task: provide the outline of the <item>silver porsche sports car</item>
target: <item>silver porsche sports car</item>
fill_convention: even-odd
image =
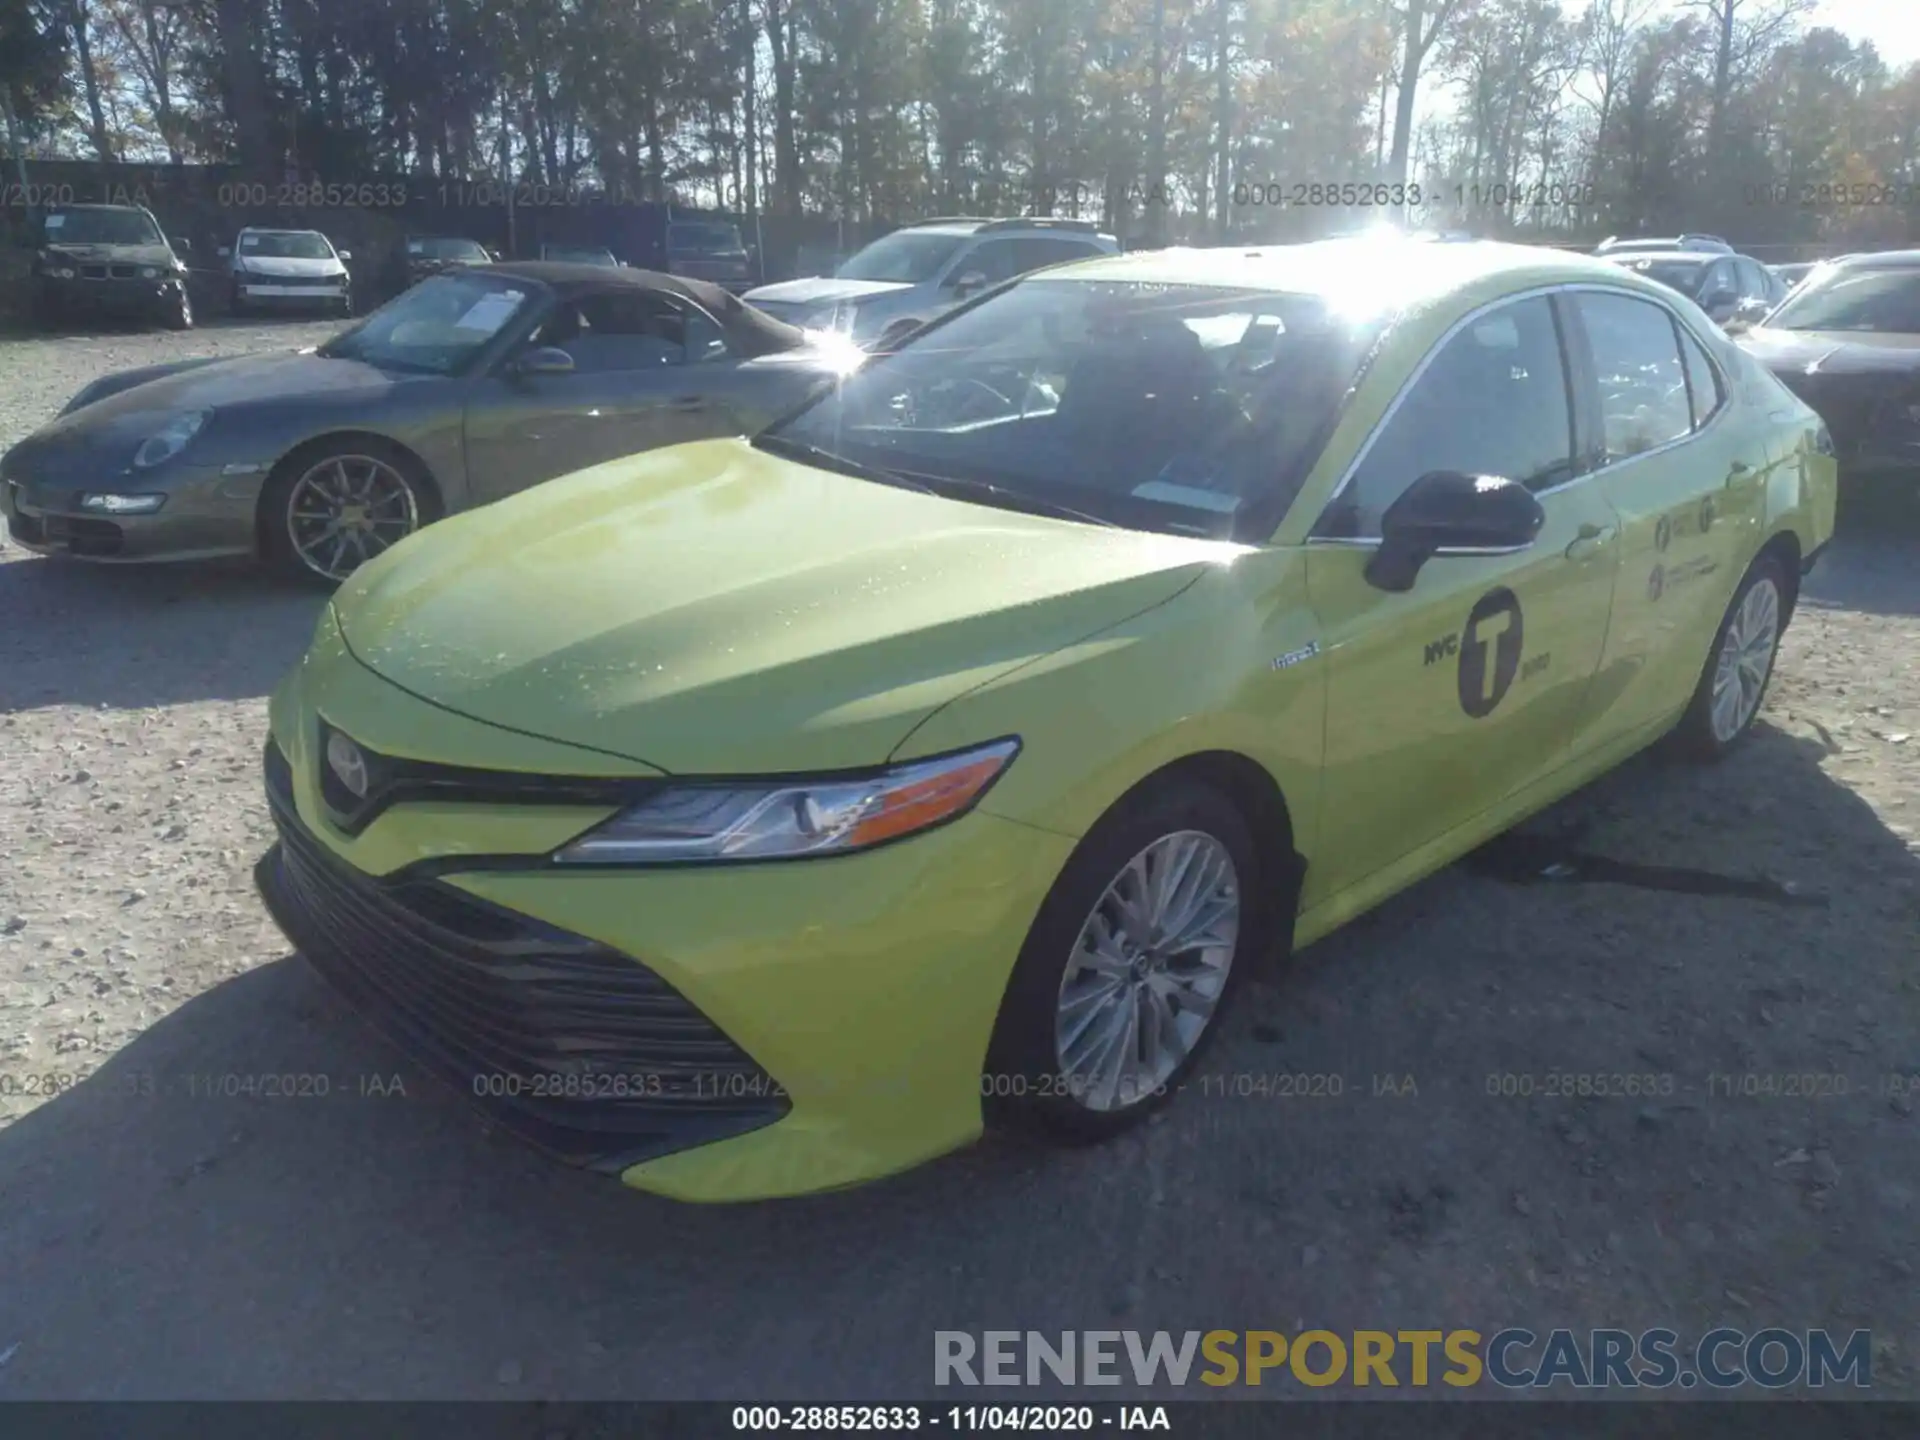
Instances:
[[[752,432],[861,363],[848,341],[777,322],[714,285],[638,270],[528,261],[467,268],[426,280],[318,348],[179,362],[108,375],[80,390],[60,416],[0,456],[0,510],[14,539],[31,551],[118,562],[250,556],[332,583],[423,525],[559,475],[642,450],[689,440]]]

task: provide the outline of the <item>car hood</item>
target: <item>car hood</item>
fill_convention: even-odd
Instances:
[[[166,244],[90,244],[53,242],[44,247],[49,256],[77,263],[100,263],[104,262],[141,265],[170,269],[175,265],[175,255]]]
[[[243,253],[237,257],[239,264],[252,274],[267,277],[321,277],[345,274],[345,265],[336,258],[269,257]]]
[[[298,397],[364,394],[370,399],[397,383],[388,373],[357,361],[323,358],[309,350],[242,355],[206,363],[192,363],[92,401],[55,419],[21,443],[50,452],[112,448],[130,439],[151,436],[160,419],[187,411],[230,408],[244,404]]]
[[[742,298],[751,303],[768,301],[780,304],[805,305],[842,301],[898,292],[912,287],[904,283],[842,279],[834,277],[809,277],[759,287],[747,292]]]
[[[1920,335],[1839,331],[1796,331],[1755,327],[1739,337],[1737,343],[1777,375],[1857,375],[1920,374]]]
[[[925,717],[966,691],[1171,599],[1232,548],[1217,543],[1056,521],[939,498],[791,463],[735,439],[688,444],[602,465],[441,523],[360,571],[336,600],[345,640],[364,665],[419,697],[472,719],[621,756],[669,773],[744,774],[830,770],[882,762]]]

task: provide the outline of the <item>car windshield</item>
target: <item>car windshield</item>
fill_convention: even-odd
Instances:
[[[1710,267],[1710,262],[1670,259],[1635,262],[1630,268],[1690,298],[1695,297]]]
[[[717,223],[703,223],[699,224],[677,223],[669,227],[669,247],[676,252],[692,254],[722,254],[742,251],[744,247],[739,231],[735,226]]]
[[[435,259],[488,259],[487,254],[483,247],[471,240],[452,238],[431,238],[409,241],[407,247],[410,254],[420,255]]]
[[[1850,331],[1920,335],[1920,265],[1904,268],[1841,268],[1813,272],[1765,323],[1771,328],[1812,331]]]
[[[1042,278],[1024,282],[923,331],[896,352],[871,362],[811,407],[763,432],[761,447],[811,463],[990,504],[1167,533],[1264,542],[1291,502],[1356,372],[1375,324],[1344,320],[1321,296],[1203,286]]]
[[[101,209],[59,212],[49,215],[45,223],[47,243],[66,243],[120,245],[160,244],[163,238],[151,217],[138,210]]]
[[[916,284],[931,280],[939,274],[966,237],[956,235],[920,232],[896,232],[867,245],[843,263],[836,273],[838,278],[867,281]]]
[[[257,232],[240,237],[239,250],[242,255],[265,258],[334,259],[334,252],[325,237],[317,232]]]
[[[555,262],[590,264],[616,268],[618,263],[608,250],[589,247],[547,246],[542,249],[542,259]]]
[[[535,292],[529,282],[470,271],[450,271],[418,284],[321,348],[319,353],[330,358],[350,359],[401,372],[445,375],[459,372],[525,309]]]

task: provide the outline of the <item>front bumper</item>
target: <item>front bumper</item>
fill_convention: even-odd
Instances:
[[[452,764],[490,748],[506,768],[531,768],[520,738],[428,708],[322,642],[274,699],[274,737],[286,761],[275,811],[283,839],[261,868],[261,885],[289,937],[425,1064],[493,1110],[503,1126],[574,1162],[620,1172],[627,1185],[687,1200],[732,1202],[837,1188],[883,1177],[968,1143],[981,1132],[981,1071],[1002,991],[1032,918],[1073,842],[978,811],[931,833],[858,856],[779,864],[585,872],[548,865],[545,854],[609,813],[592,807],[450,801],[397,803],[351,838],[329,820],[318,780],[319,713],[375,751],[420,756],[423,739]],[[432,998],[460,987],[480,958],[422,932],[424,907],[439,925],[472,932],[485,914],[505,937],[534,937],[533,960],[589,952],[602,980],[593,995],[527,986],[523,1003],[487,999],[488,1012]],[[663,1117],[652,1075],[672,1075],[680,1055],[636,1019],[641,994],[670,1009],[692,1045],[725,1047],[687,1060],[707,1078],[681,1079],[682,1101]],[[565,1049],[568,1074],[626,1076],[628,1125],[654,1125],[636,1145],[631,1129],[610,1128],[605,1094],[621,1084],[594,1077],[595,1096],[567,1095],[551,1064]],[[553,1113],[533,1114],[496,1090],[533,1085]],[[473,1036],[489,1012],[496,1037],[483,1053]],[[575,1036],[624,1048],[586,1054]],[[411,916],[391,908],[402,893],[414,896]],[[435,900],[418,900],[428,876]]]
[[[105,562],[137,563],[252,556],[256,551],[254,516],[264,472],[229,477],[216,468],[167,466],[164,486],[149,478],[106,474],[74,480],[31,480],[0,474],[0,513],[13,539],[28,551]],[[160,512],[146,515],[106,515],[79,509],[79,497],[87,490],[136,493],[163,488],[168,497]]]
[[[350,298],[351,284],[295,285],[267,280],[238,279],[234,283],[234,296],[247,304],[267,308],[337,308]]]
[[[160,276],[150,280],[135,278],[77,278],[65,280],[43,274],[34,279],[43,303],[62,313],[125,317],[145,317],[163,315],[178,303],[184,289],[184,277]]]

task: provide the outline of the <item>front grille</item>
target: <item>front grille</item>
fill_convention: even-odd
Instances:
[[[103,264],[84,264],[80,268],[81,277],[88,279],[102,280],[106,278],[108,273],[108,267]]]
[[[130,280],[136,278],[138,273],[138,267],[128,264],[114,264],[109,266],[109,273],[112,279]]]
[[[258,282],[300,288],[333,288],[339,286],[342,277],[329,276],[293,275],[291,276],[260,276],[252,277]]]
[[[455,1090],[474,1099],[504,1127],[570,1163],[615,1173],[643,1160],[761,1128],[787,1114],[789,1103],[764,1070],[660,976],[611,948],[486,902],[434,879],[372,878],[341,862],[307,830],[294,808],[291,769],[277,747],[268,747],[265,785],[280,839],[255,871],[264,899],[282,929],[323,975],[375,1024]]]

